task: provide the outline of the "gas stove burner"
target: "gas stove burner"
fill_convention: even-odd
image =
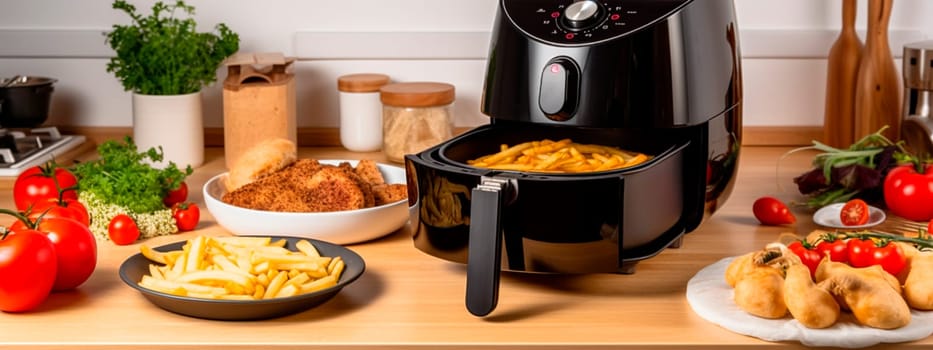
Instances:
[[[85,142],[86,137],[78,135],[62,135],[56,127],[43,127],[25,130],[0,129],[0,176],[16,176],[30,167],[43,164],[53,160],[65,152],[75,148]]]

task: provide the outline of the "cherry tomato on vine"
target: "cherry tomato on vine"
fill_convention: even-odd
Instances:
[[[173,216],[176,222],[176,225],[181,232],[193,230],[198,224],[200,216],[200,210],[196,203],[189,202],[184,202],[173,205],[172,210]]]
[[[869,239],[852,238],[852,239],[847,240],[848,261],[849,265],[859,268],[871,266],[875,261],[874,256],[875,244],[873,240]]]
[[[840,220],[843,225],[848,226],[853,226],[864,225],[869,221],[870,213],[868,204],[860,199],[853,199],[846,202],[840,210]]]
[[[819,252],[821,256],[827,256],[828,254],[830,260],[836,262],[848,262],[848,253],[846,240],[836,239],[831,240],[823,239],[818,242],[815,249]]]
[[[59,191],[64,190],[60,197],[64,199],[77,199],[77,194],[74,189],[77,184],[77,180],[74,174],[64,168],[59,167],[53,163],[42,166],[35,166],[27,169],[20,174],[14,182],[13,191],[13,197],[16,208],[21,211],[26,209],[31,205],[36,202],[50,198],[59,198]]]
[[[125,245],[133,243],[139,238],[140,234],[139,228],[133,219],[129,216],[125,214],[118,214],[112,218],[108,226],[108,236],[116,245]]]
[[[88,227],[73,219],[60,217],[43,218],[35,221],[27,218],[23,218],[11,225],[10,229],[15,232],[26,229],[32,229],[44,233],[54,245],[58,263],[57,274],[53,290],[57,291],[68,290],[78,287],[87,280],[96,268],[97,258],[96,240]]]
[[[887,242],[882,246],[876,246],[873,252],[873,263],[881,266],[887,272],[895,276],[905,268],[907,264],[907,259],[903,251],[899,245],[893,242]]]
[[[788,245],[788,249],[800,258],[801,262],[810,270],[811,277],[816,275],[816,270],[823,258],[823,257],[818,250],[814,250],[814,247],[811,247],[809,243],[803,242],[798,240],[793,242]]]
[[[766,196],[758,199],[753,203],[753,213],[758,220],[763,224],[768,225],[775,225],[792,224],[796,222],[795,216],[791,213],[786,204],[775,198]]]
[[[47,236],[38,231],[25,229],[0,236],[0,277],[0,309],[7,312],[21,312],[31,310],[38,306],[49,296],[56,279],[57,265],[57,258],[53,244]]]
[[[188,194],[188,187],[185,182],[181,182],[180,186],[176,189],[170,190],[167,194],[163,199],[163,203],[166,207],[171,208],[177,203],[181,203],[187,200]]]

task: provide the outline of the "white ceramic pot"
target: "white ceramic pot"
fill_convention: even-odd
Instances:
[[[133,94],[133,138],[139,150],[144,151],[153,147],[162,147],[164,157],[162,163],[152,164],[157,167],[167,166],[169,162],[174,162],[179,168],[183,169],[187,166],[197,167],[204,163],[204,135],[202,111],[201,92],[182,95],[153,95]]]

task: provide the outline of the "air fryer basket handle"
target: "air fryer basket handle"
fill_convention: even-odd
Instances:
[[[502,237],[501,222],[500,218],[505,196],[504,191],[508,190],[508,182],[501,182],[494,179],[488,179],[472,190],[471,214],[468,253],[466,291],[466,306],[469,312],[476,316],[485,316],[492,312],[497,306],[501,260]]]

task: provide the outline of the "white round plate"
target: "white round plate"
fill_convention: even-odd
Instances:
[[[840,217],[840,212],[845,203],[834,203],[821,208],[813,214],[813,219],[816,224],[827,227],[845,229],[856,229],[872,227],[884,222],[886,215],[881,209],[871,206],[869,206],[869,211],[870,215],[869,220],[865,225],[855,225],[849,226],[842,224]]]
[[[766,319],[751,315],[737,306],[734,301],[734,291],[725,281],[725,272],[734,257],[727,257],[700,270],[688,282],[686,289],[686,297],[689,304],[696,314],[705,319],[735,333],[752,336],[767,341],[798,341],[804,345],[812,347],[861,348],[883,343],[898,343],[927,338],[933,333],[933,312],[911,309],[911,322],[903,327],[891,330],[884,330],[859,325],[850,313],[844,313],[833,326],[823,329],[811,329],[804,326],[790,316],[779,319]]]

